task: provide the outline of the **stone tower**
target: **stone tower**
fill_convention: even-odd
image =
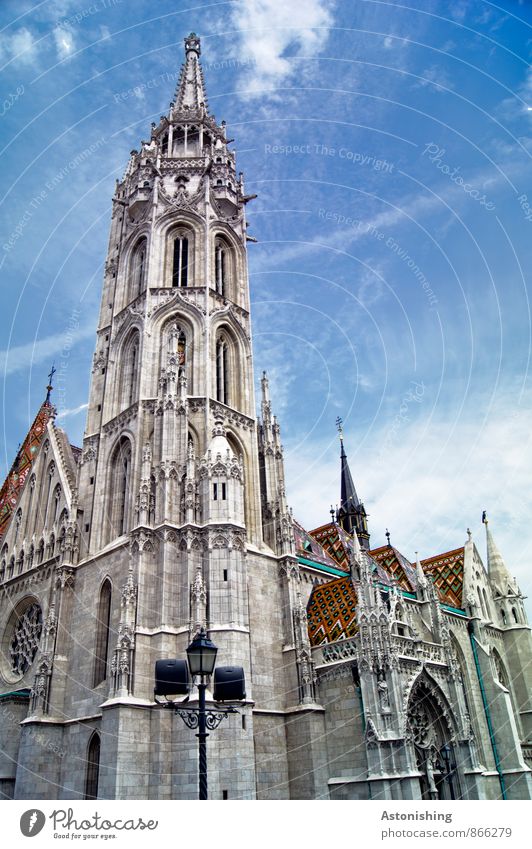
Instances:
[[[72,448],[54,425],[54,410],[48,398],[40,414],[49,437],[44,447],[53,464],[47,467],[40,442],[33,460],[38,493],[55,488],[55,476],[66,478],[52,512],[45,507],[39,563],[40,592],[27,596],[27,584],[12,582],[9,605],[14,628],[34,629],[22,675],[13,675],[6,657],[5,689],[15,698],[23,724],[15,762],[39,759],[32,739],[44,728],[57,756],[45,750],[38,770],[17,769],[16,778],[6,778],[6,795],[30,798],[196,798],[197,786],[196,740],[188,728],[153,702],[154,664],[158,658],[184,657],[187,644],[203,625],[219,648],[218,663],[244,666],[248,698],[239,717],[232,717],[209,739],[210,793],[213,798],[287,797],[290,782],[283,710],[295,710],[290,733],[296,733],[298,705],[306,718],[313,710],[314,677],[291,516],[286,504],[282,449],[265,376],[262,385],[263,423],[258,427],[254,400],[245,208],[249,201],[224,129],[209,112],[200,62],[200,39],[194,33],[185,39],[185,60],[169,113],[151,127],[151,138],[132,151],[124,177],[116,185],[91,381],[86,429],[81,451]],[[26,525],[7,534],[6,557],[30,534]],[[26,520],[27,489],[21,479],[21,506]],[[44,543],[62,533],[60,545]],[[303,733],[308,739],[310,724],[305,718]]]

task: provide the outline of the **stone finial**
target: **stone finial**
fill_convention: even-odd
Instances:
[[[201,55],[201,51],[200,38],[192,31],[189,36],[184,39],[185,49],[185,53],[187,54],[193,50],[198,56]]]

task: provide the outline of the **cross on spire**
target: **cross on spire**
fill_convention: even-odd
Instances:
[[[50,400],[50,394],[53,388],[53,377],[57,370],[55,368],[55,364],[52,364],[51,370],[48,376],[48,384],[46,388],[47,390],[46,402],[48,403]]]

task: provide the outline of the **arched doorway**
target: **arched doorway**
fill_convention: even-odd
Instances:
[[[436,687],[429,679],[419,678],[413,686],[408,703],[406,723],[406,735],[414,747],[417,765],[420,773],[420,782],[421,798],[426,800],[455,799],[460,797],[456,760],[451,724],[446,711],[442,709],[442,702],[437,697]]]

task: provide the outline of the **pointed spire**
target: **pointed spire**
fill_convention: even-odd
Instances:
[[[336,423],[339,434],[341,449],[340,457],[341,461],[341,492],[340,507],[337,513],[337,520],[339,524],[347,533],[352,534],[355,528],[362,546],[365,550],[369,550],[369,533],[367,527],[366,514],[363,504],[359,501],[353,481],[344,447],[342,420],[338,416]]]
[[[179,112],[186,110],[199,110],[203,108],[208,112],[208,106],[204,83],[203,74],[199,60],[201,52],[200,39],[195,33],[191,33],[184,41],[185,45],[185,62],[182,68],[174,99],[174,111]]]
[[[486,529],[487,557],[488,576],[491,583],[500,595],[504,596],[509,594],[509,589],[511,595],[516,594],[519,592],[514,579],[510,574],[495,542],[489,527],[488,521],[485,510],[482,519]]]

